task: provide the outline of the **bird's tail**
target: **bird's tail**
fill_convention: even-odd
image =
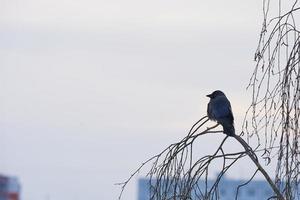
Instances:
[[[229,136],[234,136],[235,134],[235,129],[233,124],[231,123],[222,123],[224,133]]]

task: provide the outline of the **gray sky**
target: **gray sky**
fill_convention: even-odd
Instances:
[[[168,145],[184,136],[193,123],[206,113],[208,99],[204,96],[216,89],[222,89],[231,101],[236,120],[236,129],[240,130],[242,117],[249,102],[248,97],[250,93],[245,90],[254,65],[253,58],[257,43],[261,22],[261,1],[240,1],[236,0],[216,1],[191,0],[187,1],[161,0],[144,1],[138,0],[87,1],[79,0],[40,0],[0,0],[0,88],[1,92],[0,105],[0,149],[0,173],[18,176],[22,184],[22,195],[24,200],[38,200],[50,198],[52,200],[117,199],[119,188],[113,185],[127,178],[139,164]],[[213,140],[224,137],[218,135],[203,139],[203,152],[214,148]],[[136,183],[132,182],[125,194],[124,199],[134,199],[136,195]],[[248,166],[241,165],[233,176],[245,178],[249,170]]]

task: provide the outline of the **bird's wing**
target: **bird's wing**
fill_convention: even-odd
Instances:
[[[233,119],[233,116],[230,103],[226,97],[224,96],[219,97],[215,98],[214,107],[216,109],[213,109],[213,114],[217,119],[220,118],[228,117]]]

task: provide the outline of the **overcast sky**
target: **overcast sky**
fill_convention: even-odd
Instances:
[[[231,101],[236,121],[236,130],[240,131],[242,118],[249,103],[250,92],[245,89],[255,64],[253,60],[262,20],[261,0],[238,1],[240,0],[216,1],[190,0],[186,1],[170,0],[114,0],[110,1],[76,0],[0,0],[0,7],[0,139],[0,173],[19,177],[22,187],[22,200],[40,200],[47,199],[56,200],[117,199],[119,188],[113,184],[127,178],[139,164],[171,143],[183,137],[194,122],[206,114],[207,94],[217,89],[223,90]],[[204,139],[203,152],[213,149],[215,143],[209,141],[225,137],[221,134]],[[136,185],[135,178],[124,195],[125,200],[136,199]],[[236,178],[246,177],[249,172],[248,166],[241,165],[232,176]]]

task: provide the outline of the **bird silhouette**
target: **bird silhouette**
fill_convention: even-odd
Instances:
[[[231,105],[229,101],[223,92],[219,90],[217,90],[212,93],[206,96],[210,98],[210,100],[208,104],[207,111],[208,118],[211,120],[216,121],[223,126],[223,131],[226,135],[231,136],[235,136],[234,119],[232,112]]]

